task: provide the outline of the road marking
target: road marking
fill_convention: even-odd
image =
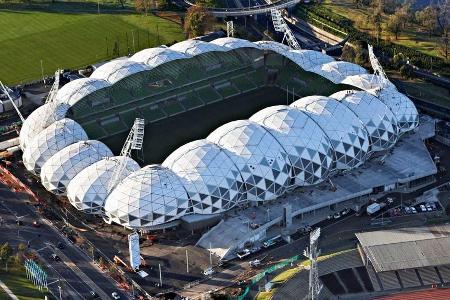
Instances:
[[[88,286],[92,288],[100,295],[101,299],[110,299],[109,295],[107,294],[89,277],[74,263],[61,251],[57,250],[57,251],[62,258],[63,263],[68,267],[74,271],[77,276],[85,282]]]
[[[0,287],[7,293],[10,298],[15,300],[19,300],[17,296],[15,296],[9,288],[0,280]]]

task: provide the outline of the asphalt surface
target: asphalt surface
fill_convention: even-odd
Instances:
[[[112,299],[111,293],[115,291],[118,292],[122,299],[129,299],[128,295],[118,290],[114,281],[92,264],[90,260],[82,251],[72,244],[61,234],[37,215],[32,204],[27,204],[28,201],[21,197],[21,195],[12,192],[2,185],[0,185],[0,216],[2,219],[0,226],[2,234],[0,236],[0,243],[8,242],[14,247],[21,243],[29,244],[29,248],[35,250],[47,265],[49,277],[48,281],[51,292],[55,295],[59,295],[59,290],[58,285],[62,286],[61,293],[65,299],[90,299],[90,291],[94,291],[99,295],[101,299]],[[60,261],[55,261],[50,257],[54,253],[60,257]],[[64,249],[60,250],[55,246],[62,242]],[[32,226],[33,221],[38,221],[40,225],[39,227]],[[17,218],[24,224],[17,226]]]

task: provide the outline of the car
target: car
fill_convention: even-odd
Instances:
[[[433,202],[429,204],[431,205],[429,206],[431,206],[433,210],[436,210],[437,208],[436,204]]]
[[[60,261],[60,257],[54,253],[52,255],[51,253],[51,258],[55,261]]]
[[[433,211],[433,210],[430,204],[428,203],[425,205],[428,212]]]
[[[333,214],[332,216],[331,214],[327,216],[327,219],[330,220],[333,218]]]
[[[261,263],[262,262],[258,259],[256,259],[249,262],[250,267],[258,267]]]
[[[410,214],[412,213],[412,207],[405,206],[407,207],[404,208],[405,212],[405,213]]]
[[[211,267],[209,267],[203,271],[203,275],[208,276],[213,275],[215,272],[213,268]]]
[[[411,208],[411,212],[414,214],[418,213],[417,212],[416,208],[414,207],[409,207]]]
[[[338,212],[336,212],[333,216],[334,219],[339,219],[341,216],[342,215]]]
[[[341,213],[342,216],[346,215],[351,211],[349,210],[351,209],[348,208],[344,209]]]
[[[395,200],[391,197],[387,197],[386,199],[388,204],[389,205],[393,203],[394,201]]]
[[[33,221],[32,226],[38,228],[42,225],[37,221]]]
[[[250,250],[247,248],[246,248],[242,250],[238,252],[237,251],[237,256],[241,259],[251,254]]]
[[[238,286],[242,286],[247,284],[247,281],[245,280],[238,280],[237,283]]]
[[[420,208],[422,212],[426,212],[427,211],[426,207],[422,204],[420,204]]]
[[[116,292],[114,292],[110,295],[114,298],[112,299],[120,299],[120,295]]]
[[[90,295],[90,299],[98,299],[99,297],[99,296],[95,291],[91,290],[89,293]]]
[[[57,247],[57,248],[62,250],[63,248],[64,250],[65,246],[62,242],[58,242]]]

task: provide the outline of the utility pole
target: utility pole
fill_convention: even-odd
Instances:
[[[210,267],[212,267],[212,256],[211,245],[211,241],[209,244],[209,255],[210,263]]]
[[[304,255],[310,259],[311,265],[310,263],[309,286],[309,292],[307,298],[309,300],[318,300],[320,292],[322,288],[322,284],[319,282],[318,273],[318,269],[317,260],[321,250],[317,249],[318,243],[318,239],[320,235],[320,227],[310,233],[310,246],[304,250]]]
[[[159,270],[160,284],[161,289],[162,288],[163,282],[162,281],[162,277],[161,266],[159,263]]]
[[[44,74],[43,61],[41,58],[40,63],[41,69],[41,73],[42,79],[44,83],[45,86],[46,84],[44,76]]]
[[[188,251],[186,248],[186,272],[189,273],[189,260],[188,255]]]

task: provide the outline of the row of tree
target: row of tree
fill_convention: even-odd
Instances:
[[[400,34],[408,28],[414,28],[421,27],[427,32],[430,38],[434,37],[435,41],[443,56],[448,60],[449,56],[450,13],[450,0],[440,0],[437,4],[428,6],[418,11],[413,11],[411,0],[406,1],[398,0],[354,0],[354,3],[357,8],[365,8],[372,12],[369,19],[364,21],[371,22],[375,36],[379,39],[384,30],[393,35],[397,41]]]

